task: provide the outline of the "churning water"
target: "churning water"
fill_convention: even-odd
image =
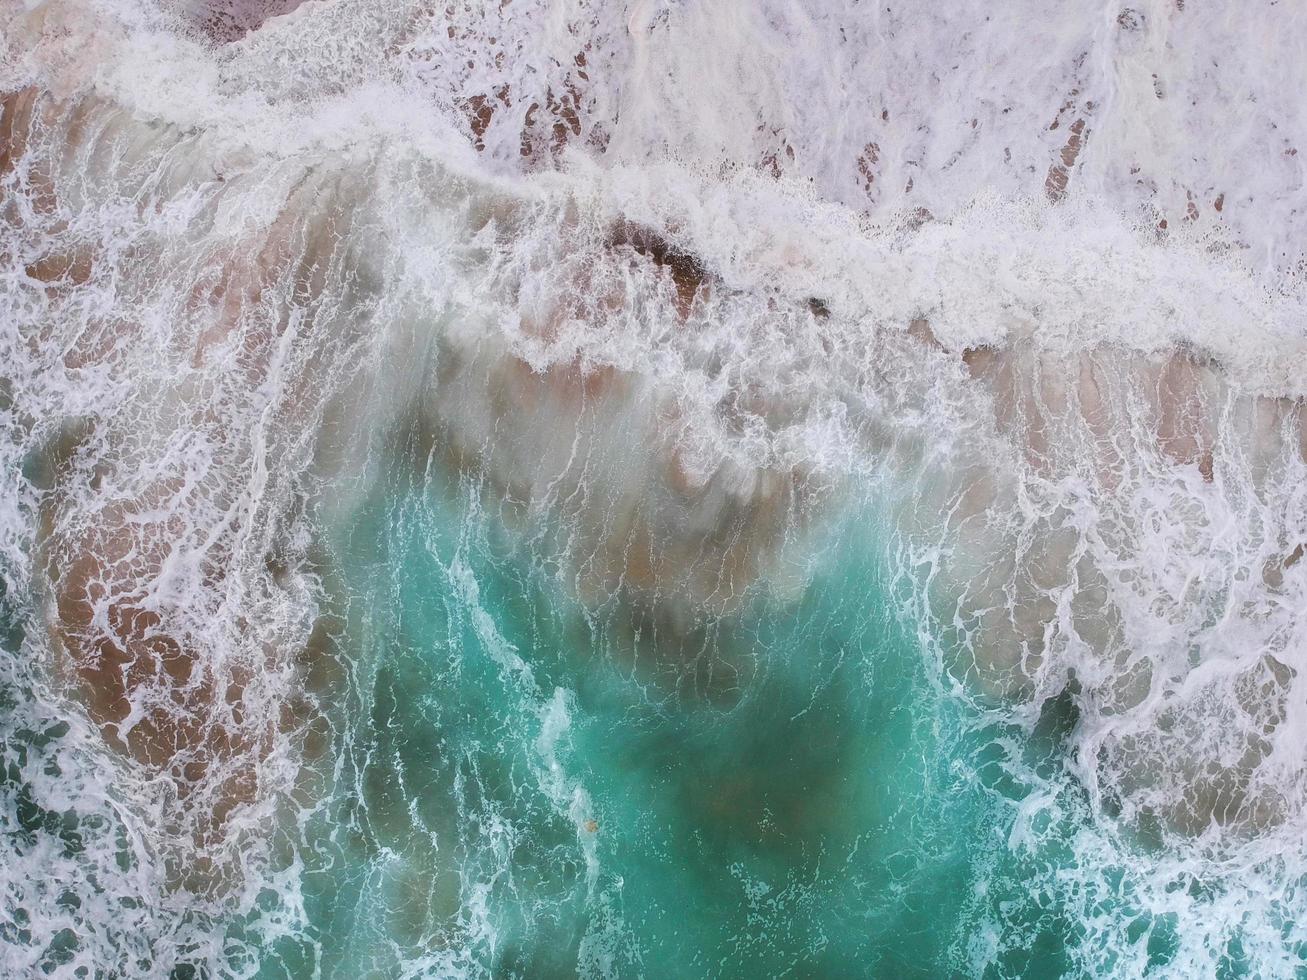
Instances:
[[[1305,12],[1294,4],[1152,0],[881,5],[844,0],[0,0],[0,960],[8,977],[1294,976],[1307,966],[1307,387]]]

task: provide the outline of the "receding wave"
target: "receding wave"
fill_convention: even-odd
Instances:
[[[860,8],[825,2],[395,4],[356,0],[47,0],[0,14],[0,748],[0,960],[13,975],[132,976],[1286,975],[1305,969],[1307,584],[1307,296],[1301,285],[1298,65],[1291,14],[1175,3],[1109,11]]]

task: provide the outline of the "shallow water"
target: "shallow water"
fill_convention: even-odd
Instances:
[[[475,490],[442,497],[422,486],[402,487],[375,500],[348,531],[350,591],[368,611],[357,724],[350,736],[351,766],[339,776],[326,833],[340,870],[308,875],[310,920],[332,924],[319,935],[324,959],[343,975],[398,972],[410,956],[430,969],[459,969],[467,958],[507,975],[566,976],[578,970],[722,974],[962,969],[968,962],[967,938],[988,912],[977,881],[1011,886],[1016,867],[985,870],[999,827],[1012,823],[1008,765],[1027,766],[1036,759],[1009,759],[1001,728],[978,726],[931,678],[915,641],[899,621],[872,543],[855,518],[848,543],[832,551],[803,599],[778,607],[767,604],[666,639],[613,613],[587,614],[540,574],[537,560],[501,537],[479,511]],[[1060,909],[1052,902],[1028,914],[1041,939],[1021,962],[1063,962]],[[1037,738],[1046,777],[1060,773],[1058,732]],[[393,937],[398,949],[378,950],[377,934]]]
[[[650,976],[1290,976],[1307,971],[1307,686],[1307,298],[1301,283],[1303,21],[1295,10],[1170,2],[1100,10],[958,3],[949,12],[828,1],[428,4],[344,0],[49,0],[0,9],[0,959],[6,975],[207,977]]]

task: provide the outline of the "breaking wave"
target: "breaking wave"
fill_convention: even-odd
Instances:
[[[392,4],[362,0],[47,0],[5,11],[0,79],[0,558],[3,958],[10,972],[76,976],[851,975],[917,970],[982,975],[1284,975],[1303,969],[1307,718],[1307,295],[1302,291],[1299,61],[1290,12],[1160,3],[1078,11],[965,3],[940,12],[828,2]]]

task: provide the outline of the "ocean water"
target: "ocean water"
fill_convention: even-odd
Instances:
[[[1307,295],[1302,284],[1304,19],[1293,5],[1200,3],[871,5],[845,0],[427,3],[331,0],[13,0],[0,14],[0,974],[18,977],[1287,977],[1307,974]]]

